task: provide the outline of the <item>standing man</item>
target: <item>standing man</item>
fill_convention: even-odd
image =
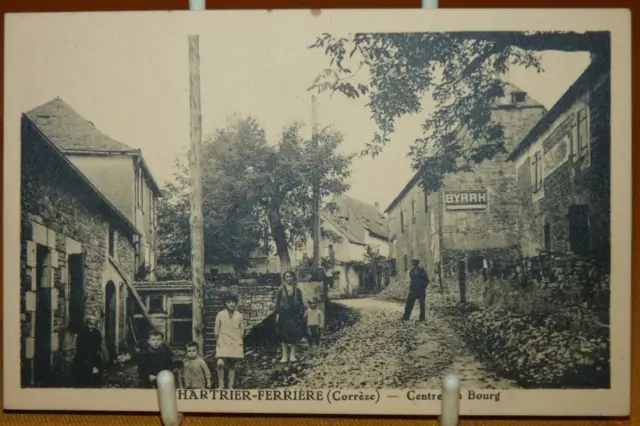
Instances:
[[[425,321],[425,314],[426,292],[429,281],[428,275],[424,268],[420,267],[418,259],[412,259],[412,266],[409,272],[410,280],[410,288],[406,303],[405,310],[402,320],[409,321],[416,299],[419,303],[420,309],[419,321]]]

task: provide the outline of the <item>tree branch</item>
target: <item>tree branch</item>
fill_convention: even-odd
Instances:
[[[601,49],[604,44],[608,44],[610,33],[601,31],[580,33],[574,32],[546,32],[528,33],[512,31],[514,32],[450,32],[451,38],[480,40],[490,42],[496,42],[503,45],[509,45],[531,51],[539,51],[552,50],[568,52],[593,52]]]

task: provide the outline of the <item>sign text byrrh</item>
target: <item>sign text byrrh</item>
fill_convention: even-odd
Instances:
[[[444,193],[445,206],[447,210],[483,210],[487,208],[488,199],[486,190],[449,190]]]

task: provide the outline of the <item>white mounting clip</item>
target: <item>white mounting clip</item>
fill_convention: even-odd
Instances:
[[[157,377],[157,390],[161,416],[162,421],[165,426],[179,426],[182,421],[182,414],[178,412],[177,405],[176,384],[174,374],[168,370],[162,370]]]
[[[437,9],[438,7],[438,0],[422,0],[422,8],[425,9]]]
[[[442,412],[439,420],[440,426],[458,426],[460,393],[460,379],[454,375],[448,375],[443,379],[442,394]]]

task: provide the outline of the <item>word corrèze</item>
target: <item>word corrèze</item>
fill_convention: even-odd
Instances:
[[[205,400],[228,401],[323,401],[329,403],[358,402],[368,402],[377,403],[381,396],[377,390],[364,391],[360,390],[276,390],[272,389],[260,390],[250,390],[218,389],[210,390],[206,389],[190,390],[180,389],[176,391],[178,400]]]

